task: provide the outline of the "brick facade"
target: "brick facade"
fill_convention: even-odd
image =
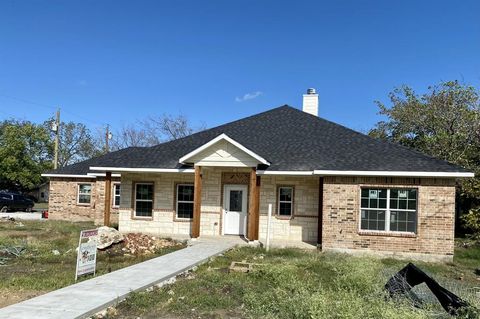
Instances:
[[[454,179],[384,178],[350,177],[324,177],[323,231],[322,246],[323,250],[331,250],[355,253],[374,253],[382,255],[403,256],[428,260],[452,260],[454,249],[455,184]],[[417,216],[417,231],[415,235],[359,231],[360,203],[360,195],[361,187],[371,187],[414,188],[418,189]]]
[[[56,177],[50,179],[50,189],[48,210],[50,219],[57,220],[84,221],[93,221],[97,225],[103,224],[104,200],[104,190],[105,182],[104,178],[60,178]],[[78,184],[92,184],[91,200],[91,204],[77,204]],[[111,223],[115,224],[118,223],[118,208],[111,207]],[[113,178],[111,183],[118,183],[121,181],[117,178]]]
[[[323,188],[323,224],[322,249],[354,253],[373,253],[381,255],[403,256],[431,260],[452,260],[454,243],[455,179],[415,178],[355,177],[325,177]],[[193,183],[194,178],[193,174],[172,173],[152,174],[127,173],[122,175],[121,201],[118,220],[121,232],[140,232],[165,235],[178,235],[189,236],[191,229],[191,220],[177,220],[175,210],[175,193],[177,183]],[[260,216],[259,233],[260,241],[265,241],[266,237],[268,204],[273,204],[273,214],[270,240],[317,243],[318,232],[319,176],[294,176],[262,175],[261,179],[260,194]],[[360,230],[359,224],[360,212],[360,192],[362,187],[397,188],[414,188],[418,190],[417,207],[417,230],[416,234],[375,232]],[[50,215],[51,219],[92,220],[101,224],[103,220],[104,198],[104,179],[78,179],[52,178],[50,185]],[[239,184],[248,185],[249,169],[235,168],[210,168],[202,167],[202,195],[200,235],[217,236],[222,235],[223,203],[223,185],[228,184]],[[154,205],[152,218],[139,219],[133,216],[133,186],[134,182],[154,182]],[[276,216],[278,186],[290,186],[294,188],[293,216],[289,218]],[[77,204],[77,183],[92,183],[92,203],[86,207]],[[115,208],[112,212],[112,221],[117,216]]]

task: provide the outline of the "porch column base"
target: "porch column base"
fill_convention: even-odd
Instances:
[[[258,247],[260,246],[260,244],[259,240],[250,240],[246,239],[248,240],[248,244],[249,246]]]

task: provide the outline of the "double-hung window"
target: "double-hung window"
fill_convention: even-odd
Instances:
[[[176,210],[177,218],[182,219],[189,219],[193,218],[194,196],[194,185],[190,184],[177,184],[176,195]]]
[[[153,205],[153,183],[136,183],[135,186],[135,217],[152,217]]]
[[[119,207],[120,205],[120,198],[121,188],[121,184],[116,183],[113,187],[113,207]]]
[[[90,204],[91,202],[91,197],[92,185],[90,184],[78,184],[78,190],[77,199],[77,203],[83,205]]]
[[[293,212],[293,206],[294,188],[289,186],[280,186],[282,187],[278,187],[278,215],[281,216],[292,216]]]
[[[415,233],[417,221],[417,189],[390,189],[362,188],[361,193],[361,215],[360,230],[366,230],[396,232],[406,232]]]

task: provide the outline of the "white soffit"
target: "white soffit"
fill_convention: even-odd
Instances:
[[[87,173],[88,176],[101,177],[105,177],[106,175],[106,173]],[[121,177],[121,174],[113,174],[110,176],[115,177]]]
[[[196,170],[190,168],[180,169],[155,168],[132,168],[112,167],[91,167],[88,169],[95,171],[102,171],[123,172],[142,172],[163,173],[194,173],[195,171]]]
[[[257,175],[280,175],[299,176],[311,176],[315,173],[312,171],[276,171],[262,170],[258,170],[257,173]]]
[[[441,177],[462,178],[466,178],[475,177],[474,173],[466,172],[434,172],[402,171],[350,171],[328,170],[314,170],[314,175],[331,176],[381,176],[404,177]]]
[[[67,178],[95,178],[95,176],[89,175],[70,174],[41,174],[42,177],[50,177]]]

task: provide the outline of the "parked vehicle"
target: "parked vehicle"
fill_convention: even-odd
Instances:
[[[30,212],[34,206],[34,202],[30,199],[21,194],[5,192],[0,194],[0,212],[15,211],[25,211]]]

